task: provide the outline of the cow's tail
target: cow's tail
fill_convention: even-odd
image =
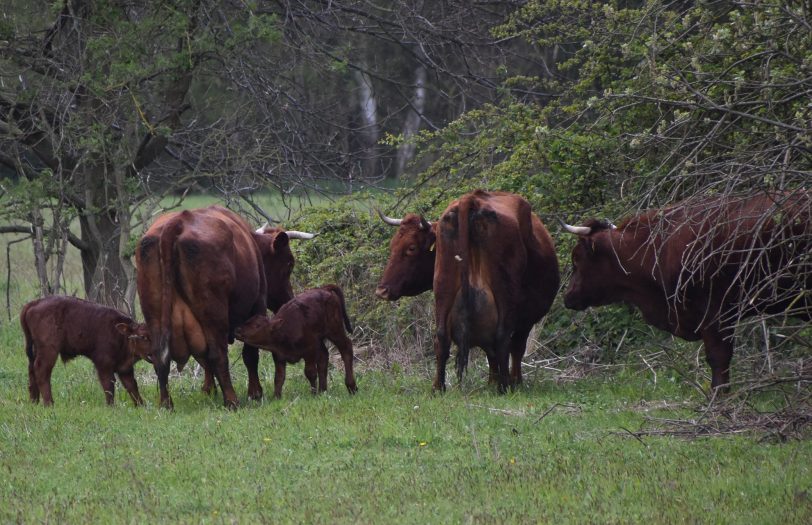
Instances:
[[[458,380],[461,381],[468,364],[470,347],[469,336],[470,317],[473,306],[473,291],[470,285],[469,277],[470,267],[470,223],[472,208],[474,200],[472,196],[465,196],[460,200],[458,208],[458,236],[454,258],[459,267],[461,300],[463,305],[462,315],[466,318],[455,324],[463,331],[458,336],[458,350],[456,361]]]
[[[173,300],[175,285],[174,257],[176,241],[183,229],[183,223],[181,217],[177,216],[169,221],[161,231],[159,242],[159,259],[161,278],[161,315],[160,319],[159,360],[162,365],[169,365],[169,349]]]
[[[28,358],[29,362],[33,362],[35,358],[33,347],[33,338],[27,322],[27,313],[31,306],[31,302],[22,308],[20,315],[20,321],[24,336],[25,342],[25,351]]]
[[[351,334],[353,330],[350,320],[347,313],[346,305],[344,295],[342,290],[339,286],[335,285],[327,285],[324,287],[339,297],[341,312],[343,319],[344,325],[348,333]]]

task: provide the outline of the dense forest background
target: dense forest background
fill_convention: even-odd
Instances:
[[[334,281],[345,287],[358,326],[356,337],[383,349],[396,340],[407,346],[429,347],[431,294],[390,304],[375,300],[372,292],[385,262],[391,230],[370,211],[376,205],[392,216],[416,211],[436,219],[449,201],[472,188],[498,189],[523,194],[554,234],[565,273],[571,241],[557,231],[557,217],[575,223],[592,216],[619,219],[632,211],[703,195],[808,187],[812,170],[812,4],[807,1],[767,1],[393,0],[167,0],[3,0],[0,9],[0,232],[31,243],[41,294],[65,293],[65,259],[80,253],[85,296],[130,311],[135,309],[133,247],[157,211],[189,194],[211,194],[256,222],[265,220],[320,233],[314,241],[296,245],[298,289]],[[617,351],[623,342],[651,338],[652,331],[622,306],[577,315],[557,306],[546,320],[536,343],[551,348],[595,347]],[[270,196],[284,206],[271,209],[260,196]]]

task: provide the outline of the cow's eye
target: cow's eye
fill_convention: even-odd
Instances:
[[[415,253],[417,249],[416,245],[412,244],[407,247],[407,254],[411,255],[411,254]]]

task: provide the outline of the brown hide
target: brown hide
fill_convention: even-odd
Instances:
[[[273,261],[278,258],[285,268],[274,278],[283,280],[276,288],[283,290],[277,300],[280,304],[291,297],[289,277],[293,262],[284,232],[275,234],[272,241],[259,243],[256,239],[265,235],[254,233],[241,217],[221,206],[165,214],[157,219],[142,238],[136,252],[138,288],[143,313],[152,338],[154,367],[158,376],[162,406],[171,407],[172,403],[167,389],[169,361],[174,359],[181,367],[192,355],[207,366],[220,383],[226,406],[236,407],[238,402],[232,386],[228,366],[227,346],[233,339],[233,330],[253,315],[264,313],[268,302],[267,275],[272,275],[273,266],[264,264],[263,257]],[[248,393],[250,398],[259,398],[262,394],[257,371],[258,351],[247,347],[242,351],[249,377]],[[269,250],[277,246],[283,255],[271,254]]]
[[[589,221],[572,253],[573,276],[565,297],[565,306],[577,310],[619,302],[631,303],[638,307],[647,323],[687,340],[703,340],[707,359],[712,371],[712,387],[727,385],[733,349],[733,332],[739,319],[761,312],[783,314],[809,319],[812,312],[812,299],[807,291],[812,288],[812,222],[812,199],[807,191],[792,193],[708,198],[657,210],[651,210],[628,219],[615,229],[596,220]]]
[[[504,392],[509,384],[518,384],[521,380],[521,364],[530,330],[550,309],[559,285],[559,271],[552,240],[543,224],[531,211],[529,203],[519,195],[478,190],[451,203],[442,215],[438,227],[434,273],[435,311],[437,330],[434,343],[437,366],[434,389],[445,389],[445,367],[452,341],[458,346],[457,369],[460,379],[467,364],[469,348],[480,346],[487,355],[491,371],[491,380],[498,382],[499,392]],[[511,357],[514,364],[509,372],[508,367]]]
[[[25,304],[21,311],[20,320],[25,339],[26,352],[29,362],[29,398],[36,403],[42,395],[43,404],[48,406],[53,404],[50,379],[53,367],[60,355],[64,362],[80,355],[90,358],[95,367],[108,405],[114,404],[115,378],[116,373],[136,405],[143,404],[134,376],[133,366],[136,361],[150,356],[151,348],[145,325],[136,323],[129,317],[114,309],[72,297],[51,296]]]
[[[421,216],[414,214],[407,214],[403,219],[397,231],[390,242],[390,253],[387,264],[375,293],[381,299],[393,301],[405,296],[415,296],[432,289],[434,272],[435,256],[435,242],[438,223],[434,222],[430,226]]]
[[[337,285],[327,285],[320,288],[305,291],[281,307],[271,320],[264,314],[253,317],[235,331],[237,338],[248,344],[272,351],[276,368],[274,384],[274,394],[279,399],[285,378],[286,363],[295,363],[304,358],[305,364],[305,374],[310,383],[313,393],[327,390],[327,376],[328,354],[324,341],[329,339],[340,352],[345,368],[345,385],[350,393],[355,393],[357,389],[353,373],[353,353],[352,344],[344,329],[351,332],[352,328],[347,315],[342,291]],[[318,391],[316,385],[316,377],[318,377]]]

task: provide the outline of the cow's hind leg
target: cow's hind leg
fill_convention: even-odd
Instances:
[[[254,400],[261,400],[263,393],[258,373],[259,353],[259,348],[245,344],[243,347],[242,353],[243,361],[248,372],[248,398]]]
[[[173,409],[173,403],[168,391],[168,379],[170,368],[170,363],[167,355],[166,362],[163,362],[159,359],[155,359],[153,365],[157,376],[160,395],[160,407],[171,410]]]
[[[97,367],[97,375],[105,396],[106,403],[111,406],[114,405],[115,397],[115,374],[110,370],[104,370]]]
[[[516,330],[511,338],[510,345],[511,366],[510,375],[512,386],[517,386],[521,384],[523,379],[521,369],[522,360],[525,354],[527,342],[532,326],[526,329],[522,328]]]
[[[341,356],[345,371],[345,386],[350,394],[355,394],[357,391],[357,385],[354,376],[353,363],[354,365],[354,357],[352,343],[350,339],[343,333],[330,338],[330,340],[337,348]]]
[[[438,330],[434,338],[434,344],[436,363],[436,372],[433,387],[433,391],[445,391],[446,387],[446,366],[450,353],[451,340],[447,333],[443,330]]]
[[[214,376],[208,363],[206,359],[202,359],[195,356],[195,358],[200,365],[203,370],[204,374],[203,384],[201,386],[201,391],[207,395],[211,395],[216,389],[216,382]]]
[[[118,373],[119,378],[136,406],[140,406],[144,404],[139,392],[137,384],[134,377],[134,371],[131,369],[127,371]]]

